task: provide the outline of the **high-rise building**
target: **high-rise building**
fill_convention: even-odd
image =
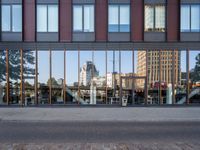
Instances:
[[[173,79],[172,81],[173,73],[172,75],[173,69],[172,71],[173,65],[173,51],[167,51],[164,50],[160,51],[148,51],[147,55],[146,56],[146,51],[138,51],[137,58],[138,56],[137,63],[137,76],[146,76],[146,67],[148,67],[147,72],[148,70],[148,84],[150,85],[160,81],[165,83],[168,84],[172,83]],[[175,58],[174,67],[174,73],[175,85],[177,85],[181,80],[181,74],[180,55],[180,51],[175,51],[174,54]],[[144,86],[144,80],[138,80],[137,86]],[[147,61],[146,61],[146,57],[148,57]],[[145,63],[148,62],[148,65]]]
[[[95,77],[99,76],[99,72],[97,71],[96,66],[92,63],[94,62],[88,61],[83,65],[82,69],[81,67],[80,76],[80,85],[82,85],[86,86],[90,84],[93,77]]]

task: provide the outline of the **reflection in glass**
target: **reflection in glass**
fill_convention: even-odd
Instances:
[[[109,23],[108,27],[109,32],[129,32],[130,30],[130,6],[128,5],[109,5]]]
[[[35,56],[35,51],[28,50],[24,50],[23,52],[23,56],[24,64],[23,63],[24,71],[24,91],[25,105],[31,105],[35,104],[35,61],[36,63]]]
[[[13,5],[12,8],[12,31],[15,32],[22,32],[22,6],[20,5]]]
[[[45,5],[38,5],[37,8],[37,32],[47,32],[47,6]]]
[[[120,32],[129,32],[130,30],[130,7],[125,5],[121,5],[120,8]]]
[[[63,92],[64,76],[64,51],[52,51],[52,102],[55,104],[59,104],[63,103],[63,94],[64,90]]]
[[[190,68],[190,76],[189,93],[188,97],[189,99],[189,103],[193,103],[195,104],[200,103],[200,72],[199,74],[200,70],[200,52],[198,51],[190,51],[190,62],[189,60]]]
[[[118,5],[109,5],[109,17],[108,15],[109,19],[109,32],[118,32],[119,31],[118,26],[119,22],[119,18],[118,13],[119,15]]]
[[[187,80],[187,68],[186,66],[187,62],[186,51],[180,51],[176,50],[175,53],[175,63],[174,67],[175,65],[174,71],[175,79],[174,77],[175,83],[174,82],[175,86],[175,97],[176,101],[175,103],[179,104],[183,104],[186,99],[186,96],[187,92],[186,94]]]
[[[155,28],[157,31],[161,31],[164,32],[165,26],[165,7],[163,6],[156,6],[155,9]]]
[[[80,69],[79,66],[79,62],[78,51],[67,51],[66,54],[66,68],[67,72],[66,73],[67,83],[66,91],[67,89],[66,96],[67,94],[66,99],[67,104],[75,104],[79,103],[80,98],[79,95],[80,95],[79,90],[79,78],[78,80],[79,75],[78,74]]]
[[[94,6],[92,5],[88,5],[84,6],[84,32],[94,32]]]
[[[200,30],[200,5],[191,5],[191,31],[194,32],[199,32]]]
[[[154,27],[154,10],[153,6],[147,5],[145,7],[145,31],[152,31]]]
[[[39,104],[48,104],[49,102],[49,92],[50,80],[49,76],[50,72],[49,67],[50,66],[49,61],[49,51],[38,51],[38,96]]]
[[[82,15],[83,17],[82,12],[82,6],[74,6],[73,9],[73,31],[82,31],[82,28],[83,24],[82,23],[83,19]]]
[[[132,51],[121,51],[121,76],[124,77],[125,77],[122,81],[122,98],[126,98],[128,103],[128,104],[132,104],[135,102],[132,102],[133,98],[132,96],[135,95],[135,90],[134,93],[132,89],[133,87],[133,80],[132,78],[134,74],[131,72],[133,72]]]
[[[11,8],[11,6],[7,5],[2,5],[2,31],[10,31],[11,29],[11,17],[10,19],[11,15],[10,13],[12,11],[10,10]]]
[[[181,8],[181,32],[189,32],[190,30],[190,6],[188,5],[182,5]]]
[[[48,8],[48,32],[58,32],[58,6],[56,5],[49,5]]]

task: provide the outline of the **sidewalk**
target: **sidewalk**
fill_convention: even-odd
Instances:
[[[172,121],[200,121],[200,107],[169,107],[165,108],[155,107],[133,107],[121,108],[123,107],[115,108],[59,108],[50,107],[46,108],[42,108],[0,108],[0,121],[57,121],[63,122],[78,121],[82,121],[80,122],[89,121],[116,121],[141,122]]]

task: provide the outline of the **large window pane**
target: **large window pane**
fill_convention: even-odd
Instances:
[[[200,30],[200,5],[192,5],[191,8],[191,31],[194,32],[199,32]]]
[[[21,32],[22,30],[22,6],[20,5],[13,5],[12,9],[13,7],[12,14],[12,31],[15,32]]]
[[[49,51],[38,51],[38,95],[39,103],[42,104],[48,104],[49,102],[49,89],[50,77],[49,79],[50,71],[49,55]]]
[[[155,9],[155,27],[157,31],[162,31],[163,32],[165,28],[165,7],[163,6],[156,6]]]
[[[123,5],[125,6],[120,6],[120,32],[129,32],[130,30],[130,25],[129,27],[130,23],[130,7],[128,6]]]
[[[64,90],[63,92],[64,75],[64,52],[62,51],[52,51],[52,79],[51,77],[52,85],[52,103],[59,104],[63,103],[63,94]]]
[[[83,21],[82,14],[82,6],[74,6],[73,11],[73,30],[76,31],[82,31],[82,19]]]
[[[94,32],[94,6],[85,6],[84,9],[84,32]]]
[[[45,5],[38,5],[37,8],[37,31],[40,32],[47,32],[47,6]]]
[[[51,32],[58,32],[58,6],[56,5],[49,5],[48,8],[48,31]]]
[[[119,20],[118,16],[119,12],[118,13],[119,9],[118,11],[118,6],[116,6],[110,5],[109,8],[109,32],[117,32],[120,30],[118,28]]]
[[[145,31],[152,31],[154,27],[154,8],[151,6],[145,6]]]
[[[8,6],[2,5],[2,31],[10,31],[11,30],[10,27],[11,22],[9,21],[11,20],[10,17],[10,6]]]
[[[9,84],[10,90],[10,98],[9,100],[11,104],[21,104],[21,92],[20,92],[21,90],[20,85],[21,81],[20,77],[21,71],[20,67],[21,63],[20,62],[21,59],[20,55],[20,51],[18,50],[9,50],[9,76],[10,86]]]
[[[175,97],[176,101],[175,103],[179,104],[183,104],[186,99],[186,94],[187,78],[187,64],[186,66],[187,62],[186,51],[182,50],[177,51],[176,49],[174,57],[175,56],[174,74],[175,90]]]
[[[79,100],[79,94],[80,96],[79,92],[78,83],[79,85],[78,80],[79,82],[78,75],[79,77],[78,73],[79,67],[78,63],[79,59],[78,55],[78,51],[67,51],[66,54],[66,71],[67,69],[66,76],[67,80],[66,85],[67,83],[66,91],[67,89],[66,93],[67,97],[66,95],[66,102],[70,104],[77,104]]]
[[[182,5],[181,8],[181,30],[182,32],[186,32],[190,31],[190,6],[188,5]]]
[[[24,50],[23,53],[23,58],[24,64],[23,62],[24,72],[23,71],[24,79],[24,91],[25,105],[31,105],[35,104],[35,94],[36,96],[35,91],[35,61],[36,63],[35,55],[35,51],[28,50]]]

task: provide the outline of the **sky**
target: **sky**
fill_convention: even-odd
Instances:
[[[67,51],[66,54],[66,71],[67,84],[71,86],[74,82],[78,82],[78,51]],[[39,51],[38,54],[38,72],[39,74],[38,79],[40,83],[46,83],[49,78],[49,51]],[[64,52],[62,51],[52,51],[52,77],[53,77],[57,80],[61,78],[63,79],[64,77]],[[105,76],[106,68],[105,59],[105,51],[95,51],[94,54],[94,62],[98,71],[100,76]],[[128,73],[132,72],[132,51],[121,51],[121,72],[124,73]],[[92,61],[92,51],[81,51],[80,54],[80,67],[82,67],[86,61]],[[107,72],[113,72],[113,51],[108,51],[107,54]],[[189,63],[190,70],[194,67],[196,62],[195,58],[200,52],[200,51],[190,51],[190,65]],[[185,51],[181,51],[181,71],[184,72],[186,71],[186,53]],[[115,71],[119,73],[119,51],[115,51]],[[135,69],[135,73],[137,70],[137,51],[135,51],[134,57]],[[35,80],[27,80],[29,79],[25,80],[33,84]],[[33,65],[29,66],[32,67],[36,67]],[[32,54],[35,55],[35,52]]]
[[[78,81],[78,52],[76,51],[68,51],[66,55],[67,55],[66,60],[66,67],[67,75],[66,73],[67,83],[70,85]],[[57,78],[55,79],[64,78],[64,52],[62,51],[52,51],[52,77]],[[38,56],[38,63],[39,69],[38,67],[39,75],[39,82],[41,82],[46,83],[49,77],[49,52],[47,51],[39,51]],[[122,73],[128,73],[132,72],[132,52],[130,51],[122,51],[121,54],[121,69]],[[95,51],[94,54],[94,62],[98,71],[99,71],[100,75],[100,76],[104,76],[106,71],[105,56],[105,51]],[[85,62],[88,61],[92,61],[92,51],[81,51],[80,54],[80,67],[82,67]],[[108,66],[108,72],[112,72],[113,70],[113,53],[112,51],[108,51],[108,62],[107,60]],[[181,55],[181,69],[183,72],[186,71],[186,52],[182,50]],[[190,53],[190,69],[194,68],[195,64],[195,58],[199,51],[193,51],[191,52]],[[115,53],[115,71],[119,72],[119,53],[117,50]],[[137,59],[137,52],[135,52],[135,59],[134,57],[135,63],[135,71],[136,73]]]

